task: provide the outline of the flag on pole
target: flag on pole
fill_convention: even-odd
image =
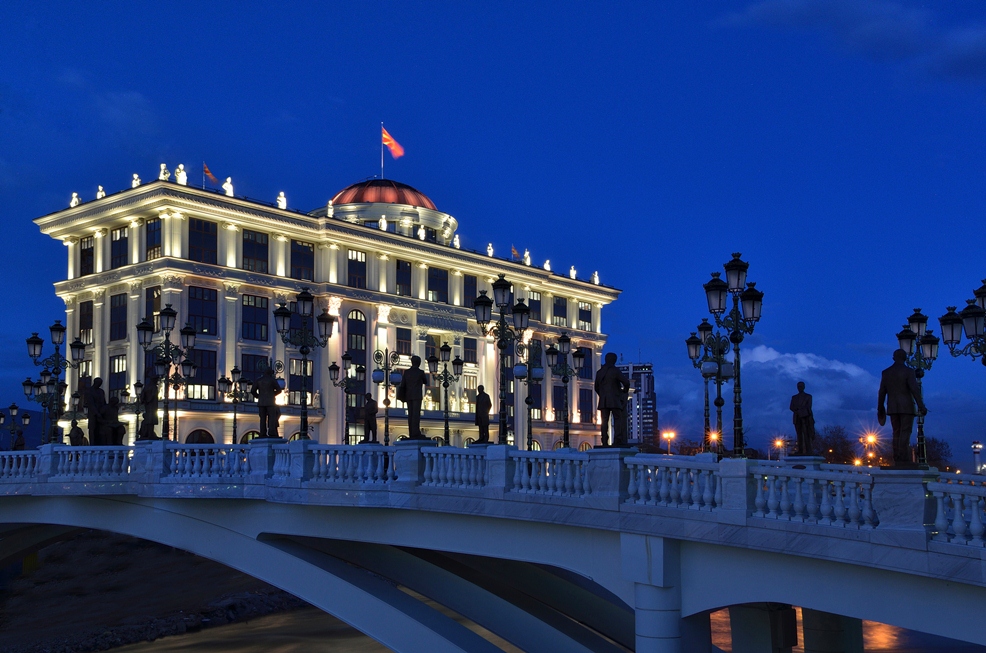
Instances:
[[[213,174],[205,162],[203,162],[203,173],[209,180],[215,184],[219,184],[218,180]]]
[[[519,253],[512,243],[511,248],[511,252],[513,260],[519,260],[521,257]]]
[[[388,132],[383,126],[381,126],[382,134],[382,144],[386,146],[389,150],[394,159],[396,159],[404,155],[404,149]]]

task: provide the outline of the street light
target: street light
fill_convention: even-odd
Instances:
[[[401,372],[396,369],[400,361],[400,355],[386,348],[382,350],[374,350],[373,359],[376,366],[371,375],[373,382],[378,385],[384,384],[384,416],[385,420],[384,437],[384,445],[389,447],[389,408],[391,404],[390,397],[390,387],[398,385],[402,378]]]
[[[450,446],[449,410],[448,388],[451,382],[457,382],[462,374],[464,362],[458,355],[452,362],[453,372],[449,373],[448,364],[451,353],[451,348],[446,341],[439,349],[441,358],[431,355],[427,360],[429,370],[436,382],[441,382],[444,394],[444,446]],[[440,361],[444,366],[440,373],[437,366]]]
[[[56,320],[49,328],[50,338],[55,350],[52,355],[42,359],[44,341],[35,331],[26,341],[29,355],[36,366],[43,366],[42,378],[46,389],[40,394],[28,395],[26,383],[24,388],[26,397],[42,403],[42,427],[44,442],[54,442],[57,430],[57,425],[63,406],[63,396],[67,386],[58,379],[62,372],[71,369],[77,370],[76,384],[78,388],[78,373],[85,356],[85,344],[77,337],[69,346],[71,360],[67,359],[60,350],[65,340],[66,327],[62,325],[60,320]],[[50,421],[48,427],[44,424],[46,415]],[[73,427],[77,424],[73,418]]]
[[[907,366],[915,370],[919,391],[923,393],[922,382],[926,370],[930,370],[938,355],[940,340],[927,327],[928,317],[921,313],[921,308],[915,308],[913,314],[907,318],[907,323],[897,335],[898,345],[907,355],[905,362]],[[918,413],[917,420],[917,461],[919,465],[927,465],[927,452],[924,428],[925,416]]]
[[[953,357],[964,356],[969,356],[974,360],[981,357],[983,365],[986,365],[986,278],[982,286],[974,291],[974,299],[967,300],[967,306],[957,313],[954,306],[947,307],[947,313],[939,319],[942,332],[942,339]],[[959,347],[962,340],[963,330],[969,342],[963,347]]]
[[[755,288],[755,283],[746,281],[749,264],[740,259],[741,253],[733,253],[733,258],[724,265],[726,280],[722,280],[719,272],[713,272],[711,280],[703,286],[705,291],[709,309],[715,320],[716,325],[729,333],[729,341],[733,344],[734,382],[734,410],[733,443],[734,455],[742,457],[744,453],[741,384],[740,345],[745,335],[753,333],[755,327],[761,316],[763,293]],[[732,308],[727,310],[727,294],[732,296]]]
[[[707,318],[703,318],[697,329],[686,341],[687,350],[694,367],[701,370],[703,378],[705,403],[704,408],[705,436],[702,450],[718,452],[718,443],[713,447],[710,436],[712,430],[710,422],[709,381],[714,381],[716,386],[716,398],[714,402],[716,409],[716,433],[722,433],[722,408],[725,402],[722,397],[722,385],[732,377],[734,368],[733,364],[725,359],[730,347],[729,339],[715,332]]]
[[[661,434],[662,439],[664,439],[666,444],[666,448],[668,455],[673,455],[671,449],[671,442],[676,437],[676,433],[672,431],[666,431]]]
[[[523,332],[528,329],[530,310],[521,299],[512,309],[512,328],[506,317],[509,306],[511,283],[505,280],[505,274],[499,274],[497,280],[492,283],[494,299],[489,299],[485,290],[481,291],[479,296],[474,301],[475,318],[484,335],[495,337],[499,354],[499,368],[500,372],[499,395],[500,404],[499,409],[498,444],[507,444],[506,371],[507,348],[510,341],[522,339]],[[499,318],[490,326],[494,302],[499,310]],[[566,447],[567,445],[567,425],[566,427]]]
[[[577,350],[572,356],[574,367],[569,367],[567,357],[571,350],[571,339],[564,331],[557,341],[557,347],[551,344],[546,351],[547,363],[553,374],[560,375],[564,387],[563,400],[563,448],[570,448],[568,385],[571,377],[577,375],[583,367],[585,355],[583,351]]]
[[[532,415],[534,399],[531,395],[530,386],[535,384],[540,386],[544,377],[544,369],[541,364],[542,356],[540,341],[534,341],[537,346],[520,343],[518,352],[522,354],[524,362],[519,363],[513,367],[514,379],[523,383],[529,387],[525,402],[527,409],[527,451],[533,450],[533,434]]]
[[[343,365],[341,369],[334,361],[329,367],[330,380],[334,386],[343,388],[344,397],[343,409],[344,419],[344,440],[345,444],[350,444],[350,427],[348,397],[352,392],[353,388],[359,387],[362,384],[365,388],[365,368],[359,365],[355,371],[355,376],[350,376],[349,372],[352,365],[352,356],[347,352],[342,357]],[[343,373],[343,377],[340,382],[340,369]]]
[[[179,331],[179,346],[171,342],[171,334],[176,324],[177,312],[170,303],[158,312],[158,321],[165,338],[157,345],[153,344],[154,326],[146,316],[136,327],[138,342],[145,352],[154,352],[154,367],[157,378],[164,383],[165,389],[162,435],[163,440],[170,440],[170,428],[169,413],[171,388],[175,389],[177,402],[177,390],[190,383],[197,369],[192,358],[196,337],[196,330],[188,322]]]
[[[230,372],[230,377],[223,376],[217,382],[217,389],[220,395],[231,400],[233,407],[232,444],[237,444],[237,420],[238,404],[242,401],[248,401],[250,397],[250,393],[253,383],[248,379],[241,378],[242,374],[241,370],[235,365]]]
[[[293,311],[283,301],[274,312],[276,330],[285,344],[297,347],[302,356],[302,386],[301,395],[300,438],[309,440],[307,407],[308,401],[308,368],[307,361],[313,347],[326,348],[332,334],[335,318],[325,309],[315,320],[318,330],[316,335],[310,324],[314,303],[314,298],[307,288],[303,288],[296,297],[295,307]],[[291,330],[291,324],[292,313],[301,317],[301,330]]]
[[[27,427],[30,422],[30,414],[26,412],[22,415],[20,425],[16,420],[19,410],[17,405],[14,403],[8,408],[11,418],[9,423],[6,422],[6,415],[0,411],[0,428],[9,431],[10,435],[10,446],[9,450],[13,451],[17,433],[23,433],[23,427]]]

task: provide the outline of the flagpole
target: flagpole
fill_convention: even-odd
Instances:
[[[202,188],[204,191],[205,183],[205,163],[203,160],[202,173]]]
[[[384,152],[383,135],[382,137],[383,131],[383,123],[381,120],[381,130],[380,153],[381,173],[380,178],[383,179],[384,177]]]

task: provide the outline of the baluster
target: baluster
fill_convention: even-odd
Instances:
[[[817,479],[811,478],[807,478],[805,483],[807,495],[807,502],[805,516],[805,522],[818,521],[818,501],[816,487],[818,483]]]
[[[469,464],[469,475],[468,477],[469,487],[481,487],[482,484],[480,470],[482,462],[479,456],[471,454],[467,457]]]
[[[634,498],[643,493],[638,491],[638,485],[641,481],[638,477],[643,474],[643,469],[639,466],[632,463],[627,463],[627,467],[629,474],[629,478],[627,486],[627,492],[628,494],[627,503],[636,503],[640,501]]]
[[[768,487],[768,493],[767,502],[768,512],[767,517],[776,519],[779,516],[777,511],[779,506],[779,500],[777,496],[777,479],[776,475],[768,475],[767,479]]]
[[[850,524],[858,527],[861,513],[859,502],[859,483],[854,481],[850,487],[849,504],[849,520]]]
[[[717,472],[713,471],[710,478],[715,485],[713,503],[714,501],[714,507],[720,507],[722,504],[722,491],[721,478],[719,477]]]
[[[679,501],[682,508],[688,508],[691,502],[691,478],[690,471],[686,469],[679,469],[678,471],[680,490],[679,497]]]
[[[714,477],[710,470],[703,470],[701,475],[703,486],[703,490],[701,498],[703,508],[707,510],[712,510],[713,492],[713,486]]]
[[[648,504],[653,505],[659,502],[660,498],[660,469],[657,465],[653,466],[642,467],[642,473],[646,473],[647,479],[647,486],[646,491],[642,497],[643,501]]]
[[[454,459],[450,456],[439,453],[436,456],[440,462],[441,472],[441,485],[444,487],[448,487],[452,486],[454,479]]]
[[[766,502],[764,494],[764,484],[767,478],[759,474],[755,474],[756,484],[756,489],[755,504],[756,510],[753,516],[760,517],[765,517],[764,508],[766,506]]]
[[[573,484],[573,489],[572,491],[574,496],[583,496],[585,493],[585,488],[583,480],[583,461],[574,461],[572,466]]]
[[[515,467],[513,483],[513,490],[516,491],[522,489],[522,472],[526,465],[525,461],[522,459],[514,458],[515,463]]]
[[[967,536],[967,528],[964,514],[964,496],[960,491],[951,493],[953,508],[952,530],[955,536],[955,541],[959,543],[965,543]]]
[[[983,546],[983,542],[984,526],[982,518],[980,505],[981,501],[980,497],[970,495],[969,498],[971,502],[970,511],[970,517],[971,521],[969,531],[972,537],[970,544],[979,547]]]
[[[844,491],[845,481],[839,480],[834,482],[835,492],[835,503],[834,507],[835,523],[838,525],[844,526],[846,522],[845,518],[846,514],[845,495]]]
[[[574,488],[574,476],[576,469],[577,461],[572,459],[567,459],[562,461],[563,467],[563,472],[561,480],[564,482],[560,489],[562,493],[568,496],[572,495]]]
[[[666,506],[669,504],[670,496],[670,480],[669,476],[670,472],[670,468],[666,467],[661,467],[660,470],[661,479],[660,484],[660,490],[659,494],[660,498],[660,504]]]
[[[804,516],[805,505],[803,493],[803,485],[804,479],[800,477],[792,478],[795,484],[793,509],[794,511],[794,519],[801,522],[805,521],[805,514]]]
[[[424,453],[425,468],[424,469],[424,485],[430,486],[435,484],[434,471],[434,458],[432,454],[428,453]]]
[[[781,491],[780,502],[781,518],[788,520],[791,518],[791,502],[789,492],[789,485],[790,477],[785,475],[780,480],[780,493]]]
[[[376,452],[374,455],[374,459],[376,463],[373,478],[374,483],[380,483],[384,482],[384,464],[385,452]]]
[[[547,491],[549,484],[553,479],[554,471],[553,461],[547,460],[540,461],[538,468],[538,485],[537,490],[542,493]],[[549,468],[549,463],[551,464]]]
[[[861,488],[861,494],[863,503],[862,508],[862,515],[864,522],[863,528],[871,529],[875,527],[875,516],[872,503],[872,479],[870,479],[867,486]]]

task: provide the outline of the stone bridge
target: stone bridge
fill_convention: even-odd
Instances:
[[[500,651],[488,640],[420,600],[429,598],[527,652],[712,651],[709,613],[729,607],[735,653],[783,650],[795,605],[802,608],[806,650],[862,651],[861,618],[986,645],[981,613],[985,600],[983,477],[914,470],[885,470],[826,464],[817,459],[790,459],[780,462],[641,454],[624,448],[553,452],[519,451],[511,446],[456,448],[404,441],[391,447],[322,445],[309,441],[256,440],[248,445],[184,445],[160,440],[127,447],[72,447],[48,444],[36,451],[0,452],[0,564],[78,529],[98,529],[144,538],[210,558],[279,587],[332,614],[394,650],[403,652]]]

